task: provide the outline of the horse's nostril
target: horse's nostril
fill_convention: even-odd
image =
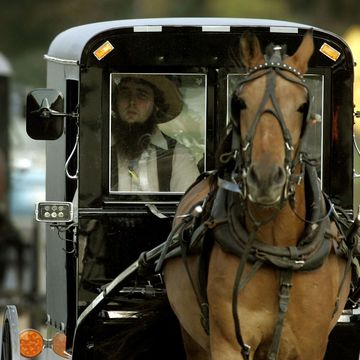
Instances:
[[[256,172],[256,170],[254,166],[250,166],[248,173],[248,177],[250,181],[251,180],[254,184],[257,183],[258,183],[259,178]]]
[[[285,172],[283,168],[282,167],[278,167],[277,171],[275,171],[273,180],[274,180],[275,183],[279,183],[278,184],[283,182],[285,177]]]

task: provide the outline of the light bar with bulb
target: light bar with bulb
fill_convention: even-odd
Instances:
[[[65,223],[73,221],[73,205],[71,202],[51,201],[44,201],[40,202],[37,202],[35,206],[35,217],[37,221],[42,222],[61,223]]]

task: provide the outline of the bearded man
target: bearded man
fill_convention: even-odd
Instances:
[[[114,86],[112,106],[111,189],[115,191],[158,192],[184,192],[193,182],[199,174],[194,158],[189,149],[164,133],[159,129],[158,124],[168,122],[180,114],[183,106],[182,97],[175,83],[163,75],[127,75],[123,76],[119,83]]]

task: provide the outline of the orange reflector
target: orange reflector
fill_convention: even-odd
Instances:
[[[99,48],[94,51],[93,53],[98,60],[100,60],[102,59],[111,52],[114,48],[112,44],[108,41],[104,42]]]
[[[340,54],[341,53],[334,48],[328,44],[324,42],[320,49],[321,54],[322,53],[334,61],[335,61],[339,58]]]
[[[20,354],[25,357],[29,358],[33,358],[41,353],[44,347],[44,341],[42,336],[39,331],[34,330],[30,329],[28,330],[23,330],[20,334]]]
[[[67,352],[66,351],[66,335],[63,333],[60,332],[56,334],[55,335],[52,340],[52,348],[55,353],[60,356],[64,358],[69,358],[69,356]]]

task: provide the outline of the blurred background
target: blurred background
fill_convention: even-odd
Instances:
[[[30,89],[46,86],[46,66],[43,58],[53,38],[59,33],[71,27],[92,22],[133,18],[166,17],[243,17],[277,19],[299,22],[326,29],[344,37],[352,49],[355,61],[360,61],[360,0],[256,0],[67,0],[50,1],[46,0],[3,0],[0,15],[1,32],[0,41],[0,118],[1,125],[0,144],[0,217],[0,241],[2,248],[0,255],[0,305],[14,303],[24,308],[32,309],[32,304],[43,303],[45,296],[44,279],[43,229],[33,221],[34,202],[44,199],[45,179],[45,151],[43,142],[32,140],[26,136],[24,116],[26,94]],[[355,85],[355,109],[360,111],[360,74],[357,66]],[[35,323],[43,320],[44,314],[33,310],[28,321]],[[357,183],[355,204],[359,203],[359,187]],[[355,167],[360,173],[360,165],[356,159]],[[360,125],[356,124],[356,130],[360,135]]]
[[[59,0],[50,2],[46,0],[20,0],[14,1],[2,0],[3,5],[0,15],[2,34],[0,38],[0,51],[9,59],[14,70],[13,77],[14,83],[32,87],[45,85],[45,64],[43,57],[52,39],[60,32],[77,25],[93,22],[131,18],[201,16],[242,17],[267,18],[301,22],[323,28],[342,35],[355,31],[352,27],[360,26],[360,8],[358,0],[292,0],[150,0]]]

